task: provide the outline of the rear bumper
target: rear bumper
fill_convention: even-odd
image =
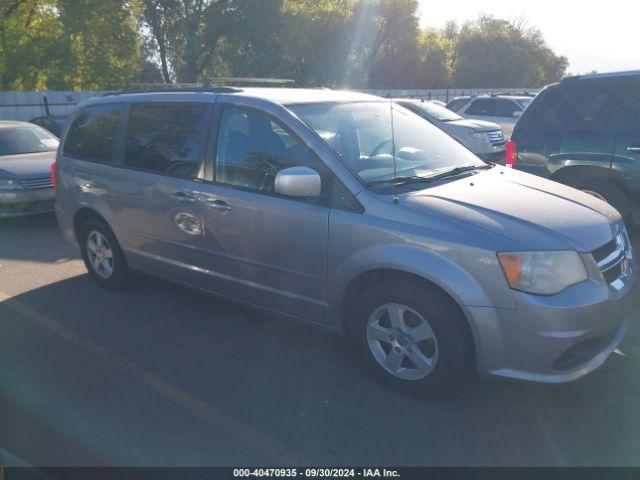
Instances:
[[[0,217],[18,217],[36,214],[54,212],[55,192],[53,188],[43,188],[41,189],[29,189],[13,191],[4,191],[0,192]]]
[[[627,282],[623,290],[617,292],[605,285],[590,281],[571,287],[561,294],[551,297],[542,297],[514,292],[517,305],[516,310],[506,310],[482,307],[469,307],[474,318],[479,373],[527,381],[549,383],[561,383],[575,380],[600,367],[622,341],[632,318],[631,311],[636,301],[637,289],[635,273]]]

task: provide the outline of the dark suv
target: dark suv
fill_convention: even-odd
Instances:
[[[507,164],[524,171],[552,179],[585,191],[608,202],[618,209],[625,219],[640,223],[640,71],[588,75],[567,78],[544,89],[524,112],[516,124],[507,152]]]

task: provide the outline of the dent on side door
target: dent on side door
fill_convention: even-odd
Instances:
[[[228,205],[231,209],[222,211],[214,206],[208,205],[204,220],[206,233],[199,239],[207,251],[210,263],[217,276],[216,288],[226,295],[287,314],[317,322],[323,321],[326,290],[326,266],[329,208],[267,195],[214,185],[204,187],[211,199]]]

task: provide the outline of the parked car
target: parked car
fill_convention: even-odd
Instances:
[[[500,125],[504,134],[508,139],[511,136],[513,129],[518,118],[532,100],[532,96],[500,95],[480,95],[478,96],[468,96],[456,97],[447,104],[447,108],[462,115],[464,118],[491,121]]]
[[[503,163],[506,143],[500,125],[480,120],[465,119],[446,108],[430,102],[413,99],[397,99],[395,102],[419,115],[450,135],[478,156],[487,161]]]
[[[396,388],[433,394],[452,387],[472,372],[540,382],[566,382],[582,376],[600,366],[624,337],[637,276],[630,243],[620,215],[606,203],[574,189],[512,169],[486,164],[449,136],[405,108],[375,96],[343,91],[273,88],[204,87],[200,90],[116,95],[88,100],[76,108],[59,151],[54,175],[57,181],[56,212],[64,238],[79,244],[86,267],[97,282],[106,287],[123,286],[128,269],[138,270],[350,336],[354,347],[378,376]]]
[[[33,118],[29,122],[37,125],[47,130],[59,138],[61,138],[64,127],[66,123],[67,115],[47,115]]]
[[[9,121],[0,121],[0,217],[13,217],[53,211],[54,197],[54,190],[51,178],[51,166],[55,161],[56,150],[58,146],[58,139],[40,127],[25,122]]]
[[[618,73],[589,75],[567,78],[556,84],[548,87],[536,98],[517,123],[510,148],[509,163],[518,169],[569,185],[589,193],[613,205],[626,220],[640,223],[640,113],[640,71]]]

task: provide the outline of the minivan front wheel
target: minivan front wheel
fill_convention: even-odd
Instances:
[[[127,267],[124,256],[116,239],[110,228],[103,221],[96,219],[90,219],[82,224],[79,237],[84,263],[90,274],[100,285],[110,288],[115,288],[121,286],[125,279],[127,271]]]
[[[406,392],[433,395],[445,393],[458,385],[471,370],[473,350],[472,343],[462,312],[448,296],[434,287],[422,282],[401,279],[394,281],[383,281],[368,288],[359,298],[352,333],[366,361],[378,378],[392,387]]]

